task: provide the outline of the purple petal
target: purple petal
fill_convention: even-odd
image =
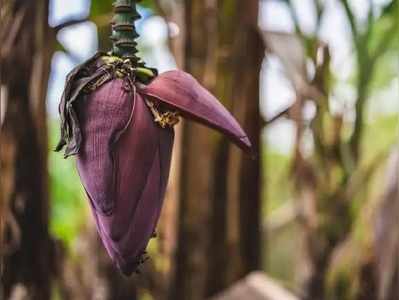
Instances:
[[[113,167],[115,171],[115,188],[110,196],[115,205],[110,214],[106,215],[96,209],[96,195],[88,189],[90,181],[95,180],[94,177],[104,177],[101,182],[111,179],[104,173],[91,173],[81,162],[81,157],[88,154],[84,152],[78,155],[78,166],[81,177],[89,196],[99,234],[109,254],[121,270],[128,276],[138,266],[138,260],[145,249],[153,233],[159,218],[168,178],[174,133],[172,129],[162,129],[153,121],[153,117],[141,96],[136,93],[132,117],[116,144],[112,147],[105,140],[101,142],[102,147],[108,148],[107,152],[113,153],[112,158]],[[84,142],[84,149],[93,149],[85,143],[97,139],[93,137]],[[98,132],[91,132],[91,135],[103,138],[103,135]],[[102,156],[97,163],[101,164]],[[86,127],[83,126],[84,137]],[[112,182],[104,185],[105,186],[112,185]]]
[[[141,92],[146,95],[153,97],[157,99],[176,110],[180,111],[182,115],[211,127],[227,135],[233,142],[246,151],[250,151],[251,144],[247,136],[241,127],[235,119],[217,99],[197,82],[197,80],[187,73],[177,70],[163,73],[157,77],[148,85],[142,88]]]
[[[114,207],[116,171],[113,162],[113,155],[112,148],[127,125],[131,117],[133,105],[132,96],[123,89],[123,80],[115,80],[106,84],[79,102],[78,111],[80,121],[84,140],[82,148],[79,153],[77,163],[80,175],[87,192],[93,201],[94,207],[99,211],[105,214],[109,214]]]

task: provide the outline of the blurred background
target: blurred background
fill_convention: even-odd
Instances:
[[[97,236],[93,220],[72,159],[64,160],[61,154],[52,152],[59,137],[58,105],[67,73],[97,51],[110,49],[110,20],[112,16],[112,1],[68,0],[2,0],[1,4],[0,45],[1,86],[0,117],[0,179],[0,238],[1,276],[0,299],[74,300],[87,299],[193,300],[210,299],[325,300],[399,300],[399,0],[173,0],[141,1],[139,7],[142,18],[138,23],[140,55],[148,65],[163,71],[180,68],[189,72],[218,97],[243,125],[258,152],[256,160],[246,156],[219,135],[199,125],[184,121],[176,129],[177,136],[169,185],[157,236],[147,248],[151,258],[142,268],[142,274],[125,278],[114,268]]]

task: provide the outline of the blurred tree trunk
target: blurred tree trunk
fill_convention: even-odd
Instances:
[[[399,214],[399,147],[397,144],[391,153],[389,158],[386,163],[385,180],[382,190],[382,195],[375,214],[375,219],[372,224],[374,228],[374,236],[372,248],[373,253],[370,265],[372,280],[362,280],[361,282],[366,287],[362,289],[368,291],[368,295],[364,292],[356,299],[361,300],[375,299],[386,300],[399,299],[399,234],[398,230]],[[374,283],[370,289],[370,282]],[[369,295],[374,295],[374,299]]]
[[[185,122],[183,127],[180,196],[180,206],[178,220],[178,241],[175,278],[171,293],[171,299],[203,299],[223,289],[249,272],[260,267],[260,162],[244,155],[224,138],[197,124]],[[186,40],[185,45],[185,69],[192,74],[218,97],[228,109],[234,113],[249,135],[257,153],[261,153],[259,141],[260,129],[259,106],[259,73],[264,54],[263,44],[257,33],[258,1],[218,1],[185,1]]]
[[[3,281],[6,300],[11,294],[16,297],[43,300],[50,299],[53,262],[52,244],[48,231],[49,214],[47,160],[46,94],[52,50],[49,42],[50,30],[48,26],[48,1],[43,0],[33,1],[19,1],[13,0],[2,4],[1,46],[1,68],[2,88],[7,96],[1,98],[4,116],[0,131],[1,147],[0,153],[3,212],[6,221],[4,247],[5,251]]]
[[[156,245],[158,245],[157,253],[151,258],[154,262],[154,271],[157,283],[156,288],[152,290],[152,295],[156,300],[168,299],[168,293],[172,283],[176,267],[174,260],[176,252],[177,242],[177,220],[179,213],[179,204],[181,160],[182,152],[182,129],[184,120],[180,120],[182,121],[174,127],[175,132],[175,136],[171,167],[167,189],[160,219],[157,230],[157,240]],[[156,0],[155,2],[158,13],[164,18],[166,22],[172,22],[178,26],[179,30],[179,34],[175,36],[169,36],[168,42],[169,48],[174,57],[177,67],[181,69],[184,69],[185,43],[185,39],[184,2],[179,0],[171,1]]]

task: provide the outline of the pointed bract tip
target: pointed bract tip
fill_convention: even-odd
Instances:
[[[217,130],[225,135],[234,143],[246,152],[249,153],[253,150],[248,137],[237,121],[227,109],[207,90],[192,76],[185,72],[178,70],[164,72],[157,77],[148,85],[142,88],[141,92],[146,95],[154,98],[170,108],[178,111],[182,116],[200,123]]]

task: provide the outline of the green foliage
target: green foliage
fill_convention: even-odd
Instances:
[[[274,213],[278,214],[278,210],[287,205],[292,205],[293,199],[293,194],[292,181],[290,176],[291,170],[291,160],[290,155],[282,154],[271,149],[267,149],[263,154],[264,170],[263,178],[264,182],[263,196],[266,202],[263,206],[263,213],[264,219],[270,222],[275,218]],[[295,273],[293,269],[300,257],[293,255],[292,251],[300,242],[300,235],[299,228],[294,221],[275,232],[270,232],[267,234],[268,238],[264,252],[266,256],[264,262],[264,270],[275,278],[290,286],[295,280]]]
[[[109,0],[106,0],[102,1],[91,1],[90,18],[94,18],[102,15],[111,13],[113,9],[112,5],[113,1]]]
[[[296,223],[292,223],[288,226],[286,226],[274,234],[269,236],[267,241],[266,248],[264,251],[265,255],[265,263],[264,270],[274,278],[275,278],[282,282],[289,287],[294,288],[295,282],[298,278],[296,272],[298,268],[299,262],[304,257],[301,257],[301,251],[293,251],[293,249],[297,249],[299,244],[301,243],[301,233],[300,228]]]
[[[399,123],[398,115],[396,113],[391,115],[378,117],[377,119],[370,123],[365,124],[365,135],[362,146],[364,150],[364,159],[365,163],[368,163],[374,158],[385,151],[387,151],[396,143],[398,138],[397,134]]]
[[[156,10],[155,2],[152,0],[144,0],[140,2],[140,6],[148,8],[152,10]]]
[[[90,16],[91,19],[95,19],[101,16],[112,14],[113,10],[113,8],[112,3],[115,1],[109,0],[105,0],[103,1],[91,1],[91,5]],[[143,7],[148,8],[152,10],[156,9],[154,2],[155,1],[149,0],[143,0],[145,1],[141,1],[139,5]]]
[[[398,72],[399,63],[394,63],[397,58],[397,52],[389,51],[384,55],[380,57],[379,62],[375,69],[373,78],[372,87],[373,90],[384,88],[388,87],[391,83],[393,79],[397,76]],[[399,52],[399,46],[397,50]]]
[[[68,247],[72,246],[74,239],[79,233],[82,226],[88,218],[87,204],[84,192],[78,177],[73,158],[65,160],[61,154],[53,151],[59,136],[59,126],[57,122],[52,122],[49,127],[50,137],[49,169],[50,181],[51,217],[50,224],[50,229],[53,235],[62,240]]]
[[[389,31],[391,27],[394,28],[391,33],[394,36],[388,45],[381,45],[386,47],[386,49],[378,59],[378,64],[377,64],[374,72],[372,88],[376,89],[386,87],[386,85],[390,83],[393,78],[397,76],[398,65],[397,60],[397,54],[399,50],[399,24],[396,18],[399,18],[398,11],[399,8],[398,1],[393,1],[384,8],[381,16],[373,26],[373,34],[370,39],[368,46],[373,53],[377,48],[380,43],[384,43],[384,37]]]
[[[267,215],[287,202],[292,197],[292,193],[291,186],[289,179],[290,171],[290,157],[287,155],[281,154],[272,150],[266,150],[264,154],[263,160],[265,164],[264,171],[265,169],[264,179],[266,188],[264,190],[264,198],[267,199],[267,206],[265,206],[266,210],[263,215]]]

